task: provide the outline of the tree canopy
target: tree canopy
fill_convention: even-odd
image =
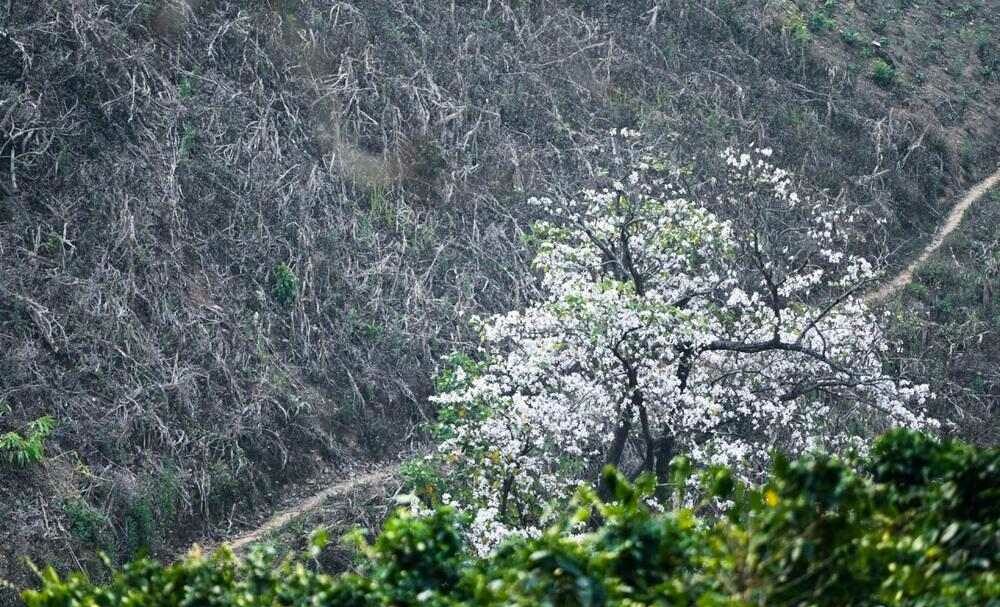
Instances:
[[[475,359],[459,356],[457,366],[445,372],[436,401],[442,404],[441,453],[436,462],[450,501],[476,514],[474,533],[487,551],[510,532],[538,534],[547,522],[546,509],[568,498],[580,481],[595,481],[603,465],[619,467],[630,477],[647,470],[665,484],[671,460],[681,454],[698,466],[727,464],[745,479],[765,469],[772,450],[798,454],[817,447],[840,452],[864,447],[866,440],[891,427],[926,428],[935,425],[919,411],[929,389],[896,379],[883,366],[883,353],[890,347],[862,295],[876,272],[867,260],[850,252],[853,239],[861,237],[867,218],[860,211],[819,192],[801,193],[792,175],[770,163],[770,149],[727,150],[720,155],[725,168],[710,199],[699,199],[686,185],[682,167],[642,143],[639,134],[626,130],[612,133],[605,184],[570,194],[531,199],[552,217],[534,226],[543,298],[526,308],[479,321],[483,344]]]

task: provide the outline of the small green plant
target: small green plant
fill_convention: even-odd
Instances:
[[[857,30],[850,28],[841,30],[840,35],[842,41],[849,46],[856,46],[860,44],[861,40],[861,35]]]
[[[272,275],[273,283],[272,294],[275,300],[280,304],[286,306],[292,304],[297,299],[298,286],[298,282],[297,278],[289,266],[284,263],[280,263],[274,269]]]
[[[822,11],[814,11],[810,15],[806,24],[810,32],[817,34],[821,34],[832,29],[835,25],[835,21]]]
[[[985,79],[1000,77],[1000,46],[994,42],[1000,35],[993,32],[984,30],[979,33],[976,44],[976,54],[981,63],[980,70],[981,76]]]
[[[916,273],[916,279],[921,283],[936,290],[945,290],[954,288],[959,286],[961,279],[957,268],[949,262],[938,259],[932,259],[919,268]]]
[[[921,301],[928,301],[930,293],[929,289],[924,285],[917,282],[912,282],[905,288],[905,293],[914,298]]]
[[[187,159],[197,142],[198,136],[198,132],[197,128],[191,125],[184,125],[183,132],[179,145],[178,156],[182,159]]]
[[[385,336],[385,327],[379,323],[371,321],[373,322],[368,322],[363,325],[362,329],[366,338],[370,340],[378,340]]]
[[[182,99],[186,99],[190,98],[194,95],[195,89],[193,79],[190,77],[183,77],[178,84],[178,96]]]
[[[386,187],[380,184],[376,184],[369,190],[369,208],[371,215],[387,226],[394,225],[396,218],[396,209],[388,199]]]
[[[41,250],[45,255],[54,256],[58,254],[63,250],[64,242],[61,234],[53,231],[48,236],[41,246]]]
[[[43,416],[28,424],[25,435],[12,431],[0,436],[0,462],[14,465],[18,467],[23,467],[41,462],[44,458],[45,452],[44,448],[46,439],[50,436],[55,426],[55,420],[50,416]]]
[[[69,522],[69,529],[73,536],[82,542],[99,548],[106,551],[110,550],[113,545],[111,532],[112,528],[110,518],[103,512],[95,508],[83,499],[76,498],[65,501],[62,507]]]
[[[888,16],[883,15],[878,17],[872,25],[872,30],[878,34],[882,34],[886,32],[890,23],[890,20]]]
[[[403,463],[400,468],[400,474],[406,488],[421,499],[424,503],[432,505],[440,505],[440,488],[442,481],[438,470],[432,462],[419,458],[409,460]]]
[[[896,70],[887,62],[879,57],[872,61],[871,67],[870,76],[875,83],[884,88],[889,88],[896,82],[897,76]]]
[[[128,504],[125,513],[125,543],[126,557],[130,559],[135,558],[149,551],[155,538],[155,532],[154,511],[148,496],[142,496]]]
[[[784,30],[789,33],[793,41],[800,45],[808,44],[812,38],[809,28],[805,19],[801,13],[793,12],[787,16],[784,25]]]

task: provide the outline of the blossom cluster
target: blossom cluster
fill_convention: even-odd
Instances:
[[[683,453],[697,464],[735,466],[748,480],[765,467],[773,450],[796,453],[818,448],[841,450],[859,448],[866,436],[893,427],[926,428],[934,424],[919,411],[928,389],[893,378],[882,369],[881,356],[888,347],[876,317],[867,309],[858,289],[876,276],[871,263],[838,247],[861,218],[844,204],[798,192],[791,174],[770,164],[771,150],[724,151],[728,175],[714,207],[743,209],[743,217],[765,217],[765,223],[722,219],[690,196],[667,163],[648,152],[609,187],[582,190],[577,196],[532,199],[554,218],[535,227],[542,241],[535,260],[546,296],[528,308],[494,316],[481,323],[483,366],[434,398],[448,407],[476,403],[488,413],[458,422],[440,449],[465,487],[474,520],[472,539],[486,552],[511,533],[534,535],[546,523],[550,506],[564,501],[582,481],[594,480],[603,464],[662,473],[664,459]],[[780,225],[785,243],[766,228]]]

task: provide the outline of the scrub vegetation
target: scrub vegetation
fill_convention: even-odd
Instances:
[[[959,193],[997,169],[1000,151],[1000,9],[995,0],[906,2],[770,0],[536,0],[266,0],[54,0],[43,2],[0,1],[0,578],[21,589],[36,579],[23,558],[108,580],[101,552],[116,566],[145,554],[165,559],[254,527],[272,511],[369,466],[404,461],[408,487],[438,506],[458,463],[479,461],[502,488],[512,468],[475,449],[452,462],[441,445],[459,435],[492,441],[481,429],[503,407],[479,394],[460,403],[464,382],[509,368],[535,373],[545,365],[520,368],[510,346],[547,340],[524,327],[501,331],[504,319],[521,313],[585,327],[602,347],[631,310],[643,328],[623,352],[627,361],[653,360],[676,383],[689,367],[695,385],[669,406],[678,384],[660,385],[624,418],[594,407],[575,421],[612,438],[563,453],[547,447],[543,470],[559,478],[559,489],[518,522],[509,510],[493,522],[543,532],[566,512],[579,480],[600,488],[602,465],[615,463],[630,480],[645,472],[662,480],[673,456],[688,455],[699,468],[727,462],[744,481],[762,480],[773,447],[824,448],[845,457],[894,424],[959,437],[980,447],[998,439],[997,194],[985,196],[901,295],[867,306],[860,298],[922,249]],[[746,153],[767,163],[807,205],[790,210],[781,195],[760,208],[746,189],[727,198],[725,185]],[[384,500],[363,495],[328,509],[335,529],[356,519],[376,528],[388,509]],[[607,356],[573,366],[608,395],[637,393],[611,374]],[[625,276],[633,249],[670,265],[686,282]],[[571,199],[622,223],[628,246],[602,251],[595,242],[616,243],[600,217],[580,218],[559,211]],[[642,193],[620,168],[644,162],[673,189]],[[750,469],[714,458],[723,437],[759,456]],[[912,416],[899,424],[845,407],[854,398]],[[739,397],[764,394],[770,418],[741,419]],[[795,432],[807,418],[843,425],[836,434]],[[317,558],[340,569],[351,563],[332,543]],[[639,283],[683,300],[644,299]],[[17,591],[0,584],[0,605],[21,603]],[[760,432],[776,419],[782,430],[769,445]],[[613,421],[637,416],[617,442]],[[818,334],[836,351],[817,360]],[[765,283],[788,271],[788,292]],[[455,481],[470,491],[483,489],[459,473]],[[652,368],[636,364],[635,381],[648,379]],[[606,304],[613,293],[628,304],[620,311]],[[445,517],[474,513],[458,503]],[[719,374],[719,394],[705,387]]]

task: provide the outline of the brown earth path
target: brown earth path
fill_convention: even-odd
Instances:
[[[286,509],[279,511],[255,529],[226,540],[230,548],[237,553],[298,518],[318,508],[328,499],[347,494],[362,487],[391,481],[398,472],[399,464],[389,464],[332,485]],[[993,188],[1000,184],[1000,168],[995,173],[972,187],[952,209],[932,240],[912,262],[890,281],[868,294],[865,299],[871,304],[884,301],[911,283],[916,269],[941,247],[945,240],[961,223],[967,210]]]
[[[1000,168],[991,175],[971,188],[962,199],[957,202],[949,213],[931,241],[924,247],[919,256],[915,259],[890,281],[883,284],[878,288],[868,293],[864,299],[869,303],[878,303],[884,301],[911,283],[918,267],[924,263],[941,247],[948,236],[961,225],[963,218],[970,207],[1000,183]]]
[[[301,500],[289,507],[278,511],[257,527],[221,541],[218,545],[225,544],[238,555],[254,543],[263,540],[270,534],[278,531],[298,518],[318,509],[329,499],[349,495],[354,492],[373,485],[392,482],[393,479],[398,477],[399,463],[392,463],[379,466],[347,478]],[[215,546],[202,546],[202,549],[211,550]]]

